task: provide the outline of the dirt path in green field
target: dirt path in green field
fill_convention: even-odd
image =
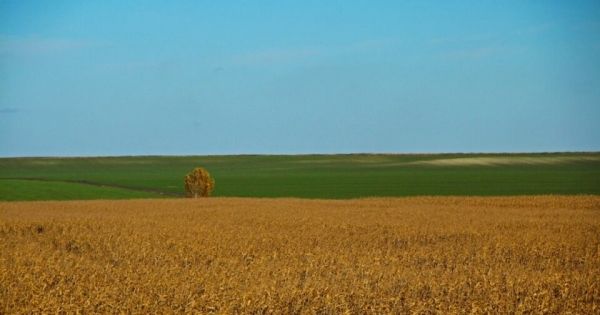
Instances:
[[[36,181],[47,182],[68,183],[86,185],[98,187],[102,187],[122,189],[132,191],[144,192],[151,193],[168,196],[178,197],[182,197],[184,195],[181,193],[176,193],[157,189],[136,187],[114,184],[109,184],[91,181],[85,180],[67,180],[59,179],[37,178],[21,178],[16,177],[12,178],[0,178],[0,180],[13,180]]]

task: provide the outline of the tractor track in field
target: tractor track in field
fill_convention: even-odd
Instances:
[[[56,179],[40,178],[28,177],[22,178],[14,177],[8,178],[3,176],[0,180],[17,180],[34,181],[49,182],[66,183],[86,185],[98,187],[102,187],[122,189],[127,190],[141,192],[145,192],[157,194],[165,196],[179,197],[183,197],[185,195],[182,193],[178,193],[156,189],[148,188],[135,187],[123,185],[103,183],[85,180],[76,180]]]

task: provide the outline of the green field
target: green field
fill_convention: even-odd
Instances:
[[[357,154],[347,155],[289,155],[285,156],[265,155],[160,157],[156,156],[68,158],[0,158],[0,200],[39,200],[173,197],[183,196],[183,176],[197,165],[208,169],[216,180],[215,196],[328,198],[350,198],[376,196],[455,195],[594,194],[600,194],[600,153],[559,153],[555,154],[452,154],[418,155]]]
[[[121,199],[144,198],[155,198],[157,194],[148,192],[119,188],[102,186],[58,181],[20,180],[0,180],[0,194],[2,200],[70,200],[93,199]]]

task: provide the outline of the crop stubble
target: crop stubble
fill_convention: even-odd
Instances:
[[[473,313],[545,312],[599,313],[600,308],[600,196],[530,196],[526,197],[432,197],[335,200],[214,198],[195,200],[157,200],[0,203],[0,313],[75,311],[92,312],[128,312],[267,313],[404,313],[410,312]]]

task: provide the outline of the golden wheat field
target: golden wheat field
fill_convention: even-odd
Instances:
[[[441,313],[554,313],[599,314],[600,307],[600,196],[561,197],[553,196],[530,197],[444,197],[388,198],[330,201],[322,200],[217,198],[193,200],[163,200],[0,203],[0,313],[210,313],[293,314],[316,313],[332,314]]]

